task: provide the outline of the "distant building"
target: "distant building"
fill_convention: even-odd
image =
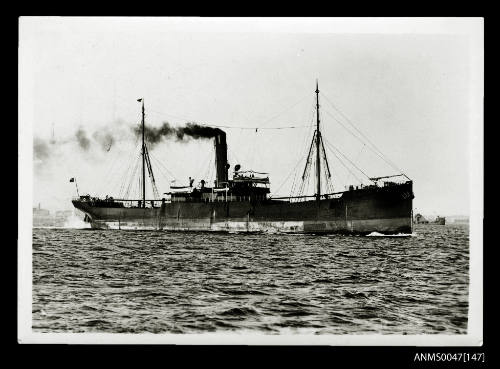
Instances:
[[[49,227],[54,226],[54,217],[52,216],[51,215],[49,210],[43,209],[41,208],[41,204],[39,204],[38,207],[34,207],[33,210],[33,227]]]
[[[434,222],[435,224],[444,225],[446,224],[446,218],[444,217],[437,216]]]
[[[420,214],[416,214],[414,218],[414,223],[417,224],[432,224],[445,225],[446,223],[446,218],[444,217],[438,216],[434,218],[431,215],[431,220],[430,220],[426,218],[422,215]]]
[[[33,210],[33,216],[41,217],[45,217],[50,216],[50,211],[45,209],[42,209],[40,204],[39,203],[38,207],[34,207]]]
[[[40,203],[38,206],[33,208],[33,227],[64,227],[70,218],[76,216],[79,218],[83,219],[83,215],[80,211],[76,212],[73,210],[60,210],[56,211],[52,215],[49,210],[42,209]]]
[[[56,217],[63,217],[67,218],[73,215],[73,211],[71,210],[59,210],[61,211],[56,211]]]
[[[414,218],[414,223],[417,224],[428,224],[429,222],[424,216],[420,214],[416,214]]]

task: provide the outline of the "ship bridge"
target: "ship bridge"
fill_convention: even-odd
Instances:
[[[270,192],[270,182],[268,173],[256,172],[252,170],[244,171],[234,170],[233,178],[226,181],[216,181],[214,187],[209,187],[205,186],[205,181],[201,180],[198,186],[194,187],[190,178],[190,186],[186,186],[172,187],[170,192],[165,193],[171,202],[209,202],[232,201],[262,201],[267,199],[267,196]],[[236,168],[241,167],[237,164]]]
[[[264,195],[270,193],[270,184],[269,177],[268,173],[255,172],[251,170],[247,171],[234,171],[233,179],[228,181],[229,188],[230,192],[236,195],[248,195],[252,194],[259,195]]]

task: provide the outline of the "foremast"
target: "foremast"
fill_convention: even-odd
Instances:
[[[141,98],[136,100],[142,103],[142,118],[141,122],[142,140],[141,154],[142,158],[142,184],[141,188],[142,192],[142,199],[139,207],[146,208],[146,168],[147,166],[149,176],[151,181],[152,188],[155,199],[160,197],[155,183],[155,181],[152,166],[147,147],[145,140],[145,113],[144,100],[145,99]]]

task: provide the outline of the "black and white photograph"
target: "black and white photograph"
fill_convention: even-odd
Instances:
[[[483,135],[484,43],[483,18],[308,18],[92,17],[27,16],[19,18],[19,126],[18,339],[19,343],[164,344],[481,346],[483,339]]]

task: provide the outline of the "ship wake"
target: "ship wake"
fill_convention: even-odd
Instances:
[[[73,215],[67,219],[62,228],[69,229],[78,229],[91,228],[90,223],[88,223],[83,220],[77,216]]]
[[[384,234],[377,232],[372,232],[369,234],[365,236],[370,237],[415,237],[418,236],[414,233],[407,233],[389,234]]]

